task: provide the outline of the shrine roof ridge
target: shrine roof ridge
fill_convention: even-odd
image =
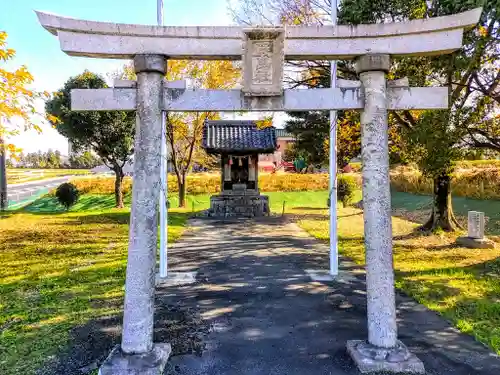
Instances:
[[[216,126],[250,126],[257,127],[257,124],[255,120],[205,120],[205,124],[207,125]]]
[[[247,120],[207,120],[204,125],[202,142],[202,146],[209,154],[220,154],[227,153],[231,154],[252,153],[272,153],[277,147],[276,129],[272,126],[261,129],[258,129],[255,121]]]
[[[353,38],[376,37],[414,34],[455,29],[472,28],[478,21],[483,8],[476,8],[471,10],[451,15],[422,19],[418,19],[402,22],[371,24],[350,25],[286,26],[255,26],[256,29],[262,28],[263,30],[284,27],[286,39],[341,38]],[[57,15],[49,12],[35,11],[42,26],[54,35],[58,35],[58,32],[72,32],[88,34],[99,34],[129,36],[140,36],[169,38],[187,38],[228,39],[241,39],[242,31],[251,29],[247,26],[162,26],[139,24],[116,23],[95,21],[79,19]]]

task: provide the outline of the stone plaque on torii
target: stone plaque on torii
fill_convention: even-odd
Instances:
[[[261,27],[261,28],[243,29],[243,52],[242,56],[243,66],[243,86],[242,91],[245,96],[281,96],[283,92],[284,47],[284,28]]]
[[[444,87],[409,87],[404,80],[387,82],[386,75],[390,67],[390,56],[441,55],[461,48],[464,29],[472,27],[478,22],[482,9],[477,9],[450,16],[396,23],[349,26],[293,26],[284,28],[198,27],[169,27],[106,23],[66,18],[45,13],[37,12],[41,25],[59,38],[62,51],[70,55],[98,58],[133,59],[138,82],[121,81],[109,89],[72,90],[72,110],[137,110],[134,174],[122,342],[110,355],[100,370],[100,374],[160,374],[171,352],[169,344],[153,344],[154,277],[157,241],[157,214],[160,179],[160,152],[162,111],[295,111],[361,109],[363,180],[363,194],[367,282],[368,339],[348,341],[347,348],[361,372],[379,371],[424,373],[424,366],[397,338],[392,243],[387,122],[387,110],[422,109],[440,109],[448,107],[448,89]],[[168,82],[164,80],[167,59],[210,59],[243,60],[243,90],[190,90],[181,82]],[[339,80],[338,87],[306,90],[282,90],[282,60],[334,60],[355,59],[360,82]]]

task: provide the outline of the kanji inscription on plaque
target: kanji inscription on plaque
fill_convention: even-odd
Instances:
[[[243,86],[242,90],[245,96],[275,96],[282,95],[283,91],[282,83],[283,75],[284,49],[284,30],[281,28],[273,28],[266,28],[244,29],[244,35],[243,58]]]
[[[269,40],[265,41],[252,41],[253,45],[252,66],[252,83],[257,84],[272,85],[273,81],[272,82],[273,74],[272,63],[273,41]]]

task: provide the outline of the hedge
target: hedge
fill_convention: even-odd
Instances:
[[[451,186],[453,195],[478,199],[500,199],[500,170],[496,168],[483,168],[456,172],[452,176]],[[420,194],[433,194],[433,184],[431,179],[424,177],[419,171],[412,171],[410,172],[391,173],[391,184],[394,189],[398,191]]]
[[[269,192],[282,191],[313,191],[328,190],[329,179],[327,174],[306,174],[284,173],[277,173],[275,174],[261,174],[259,177],[259,187],[261,191]],[[216,174],[195,174],[187,177],[187,194],[213,194],[220,192],[220,175]],[[72,180],[72,182],[82,194],[110,194],[114,192],[114,177],[93,177]],[[169,192],[178,192],[177,180],[174,175],[168,175],[168,188]],[[132,179],[127,177],[123,180],[123,191],[126,195],[131,189]]]

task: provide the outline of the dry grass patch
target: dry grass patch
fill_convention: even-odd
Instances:
[[[482,167],[484,168],[458,169],[453,173],[451,185],[452,189],[452,195],[477,199],[500,199],[500,169],[497,167]],[[433,191],[433,184],[431,179],[424,176],[420,171],[406,167],[400,167],[391,171],[391,186],[398,191],[411,193],[432,195]]]

